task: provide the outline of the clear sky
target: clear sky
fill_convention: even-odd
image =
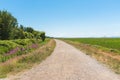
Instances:
[[[18,19],[19,24],[21,24],[25,26],[30,26],[34,28],[35,30],[44,31],[45,31],[48,36],[59,37],[102,37],[106,36],[107,37],[120,36],[120,0],[1,0],[0,3],[0,10],[6,10],[8,11],[14,16]]]

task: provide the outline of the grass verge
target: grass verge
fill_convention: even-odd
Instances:
[[[92,56],[94,58],[102,63],[107,64],[108,67],[112,69],[112,70],[118,74],[120,74],[120,55],[117,53],[111,51],[107,51],[109,50],[104,48],[105,47],[100,47],[93,45],[91,45],[83,43],[73,41],[69,40],[61,39],[64,41],[74,46],[82,51],[88,55]]]
[[[15,74],[22,71],[26,69],[29,69],[33,66],[37,64],[38,64],[49,56],[50,56],[55,47],[55,42],[52,38],[50,41],[43,43],[45,44],[41,47],[40,47],[37,49],[28,54],[26,54],[13,58],[10,60],[9,60],[6,62],[2,64],[0,64],[0,78],[3,78],[9,76],[7,75]]]

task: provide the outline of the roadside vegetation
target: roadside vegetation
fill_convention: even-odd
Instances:
[[[45,59],[49,56],[50,56],[50,55],[54,49],[55,45],[55,41],[51,39],[47,39],[43,42],[40,42],[37,47],[36,45],[35,45],[32,51],[24,53],[24,51],[22,55],[15,55],[15,57],[12,57],[12,58],[8,60],[3,63],[0,63],[0,78],[3,78],[8,76],[12,74],[13,75],[19,72],[23,71],[27,69],[29,69],[35,65],[40,63],[41,61]],[[34,49],[35,48],[37,49]]]
[[[0,78],[7,77],[7,75],[12,74],[16,74],[14,73],[22,71],[29,68],[30,68],[36,64],[39,63],[52,53],[52,52],[54,49],[55,45],[55,41],[53,39],[47,38],[46,39],[45,32],[35,30],[31,27],[26,27],[20,24],[18,24],[17,19],[10,13],[4,10],[5,11],[0,11]]]
[[[19,39],[15,40],[0,40],[0,63],[2,63],[14,57],[29,53],[30,52],[43,45],[45,42],[41,42],[43,41],[39,39],[35,40],[37,39]],[[48,41],[47,39],[46,41]]]
[[[77,48],[84,52],[88,55],[90,55],[94,58],[95,58],[99,61],[103,63],[108,65],[108,67],[109,67],[117,73],[120,74],[120,38],[68,38],[64,39],[61,39],[70,44],[71,44]]]

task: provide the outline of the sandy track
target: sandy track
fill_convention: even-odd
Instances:
[[[8,79],[6,80],[120,80],[120,76],[116,74],[110,70],[106,68],[106,67],[90,57],[86,55],[70,45],[62,41],[58,40],[56,40],[56,47],[53,53],[53,54],[40,64],[38,66],[34,67],[30,70],[23,73],[15,76]]]

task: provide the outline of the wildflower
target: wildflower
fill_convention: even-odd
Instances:
[[[19,48],[19,47],[16,48],[11,50],[7,53],[5,54],[6,56],[9,55],[17,53],[20,49]]]

